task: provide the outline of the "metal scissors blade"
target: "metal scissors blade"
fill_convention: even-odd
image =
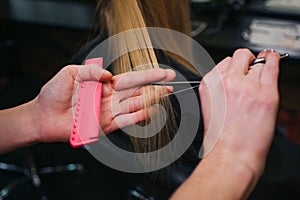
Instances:
[[[150,84],[153,85],[159,85],[166,86],[171,85],[169,86],[178,85],[193,84],[200,84],[200,81],[176,81],[172,82],[154,82]]]
[[[199,87],[201,81],[172,81],[170,82],[154,82],[149,84],[153,85],[170,86],[183,85],[187,84],[185,85],[198,84],[194,86],[193,86],[180,90],[174,92],[167,95],[165,96],[168,96],[174,94],[180,93],[188,90],[193,89],[197,87]],[[266,58],[264,57],[259,57],[261,58],[254,59],[250,64],[250,66],[260,63],[264,63],[266,62]],[[280,59],[286,58],[290,56],[289,55],[288,53],[285,53],[280,55]]]
[[[261,58],[254,59],[250,64],[250,66],[252,66],[259,63],[265,64],[266,60],[265,57],[259,57]],[[280,59],[286,58],[290,56],[289,55],[288,53],[285,53],[280,55]]]
[[[154,82],[150,84],[153,85],[168,86],[172,86],[185,85],[189,86],[189,87],[179,90],[163,96],[164,97],[180,93],[186,91],[199,87],[201,81],[175,81],[171,82]],[[191,86],[191,84],[196,84],[195,86]]]

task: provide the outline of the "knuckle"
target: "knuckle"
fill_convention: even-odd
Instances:
[[[238,87],[238,86],[234,78],[233,78],[229,75],[225,76],[222,78],[222,80],[223,84],[225,88],[225,89],[232,90]]]
[[[131,115],[130,117],[132,122],[137,123],[143,121],[145,119],[144,115],[146,114],[142,113],[136,114],[138,113]]]
[[[233,60],[232,59],[232,57],[228,56],[223,60],[230,62],[229,61]]]
[[[199,95],[207,93],[208,87],[206,81],[206,77],[204,77],[203,80],[202,79],[200,86],[199,84],[198,92],[201,94]]]
[[[68,65],[63,68],[62,69],[62,70],[67,71],[68,71],[81,67],[78,65]]]
[[[153,72],[159,74],[163,77],[166,77],[167,75],[167,71],[165,69],[159,68],[155,68],[154,67]]]
[[[68,73],[72,71],[72,68],[75,68],[73,66],[69,65],[64,67],[61,69],[61,72],[66,73]]]
[[[205,81],[201,81],[203,82],[199,85],[199,92],[202,93],[205,91],[205,86],[206,88],[205,84],[206,85]]]
[[[272,109],[277,107],[279,103],[279,95],[277,93],[273,94],[267,93],[263,93],[258,97],[257,102],[261,108],[263,108],[268,109],[266,110]]]
[[[239,56],[237,55],[247,54],[251,54],[252,56],[252,53],[249,49],[245,48],[239,48],[241,49],[237,49],[234,53],[234,55]]]
[[[140,106],[140,101],[136,98],[132,98],[130,101],[130,108],[131,106],[133,110],[134,108],[134,110],[139,108]]]
[[[106,120],[104,124],[104,122],[100,122],[100,126],[102,130],[105,134],[109,133],[113,131],[113,127],[111,126],[112,122],[112,120]]]
[[[76,65],[70,64],[72,65],[68,65],[63,68],[71,68],[78,67],[78,65]]]

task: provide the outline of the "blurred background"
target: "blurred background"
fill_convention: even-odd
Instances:
[[[45,83],[64,66],[69,64],[72,58],[80,48],[93,35],[96,18],[95,8],[96,0],[0,0],[0,108],[4,109],[21,104],[30,100],[37,95],[41,87]],[[210,54],[216,63],[233,52],[238,48],[244,47],[249,48],[256,54],[263,49],[275,49],[281,53],[289,53],[290,57],[281,62],[280,87],[281,98],[278,122],[286,137],[293,143],[300,144],[300,0],[191,0],[191,5],[193,36]],[[23,149],[0,156],[0,199],[44,199],[124,199],[132,185],[119,177],[126,176],[119,172],[112,170],[98,162],[83,149],[71,149],[68,144],[39,144],[29,148]],[[114,188],[108,191],[100,188]],[[140,196],[134,199],[147,199]]]

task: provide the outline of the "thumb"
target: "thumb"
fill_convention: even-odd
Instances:
[[[82,65],[78,67],[77,76],[76,80],[81,81],[108,81],[113,77],[111,73],[108,71],[100,67],[99,65],[95,64],[89,64],[87,65]]]

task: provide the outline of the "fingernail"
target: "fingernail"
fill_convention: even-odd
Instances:
[[[260,56],[263,57],[266,55],[268,50],[266,49],[265,49],[261,51]]]
[[[174,90],[173,86],[166,86],[168,93],[172,93]]]
[[[273,49],[269,50],[273,53],[276,53],[276,50]]]
[[[176,72],[174,70],[170,69],[166,69],[166,70],[168,74],[169,78],[174,79],[176,76]]]
[[[104,73],[107,75],[112,75],[111,72],[110,72],[106,70],[104,70]]]

